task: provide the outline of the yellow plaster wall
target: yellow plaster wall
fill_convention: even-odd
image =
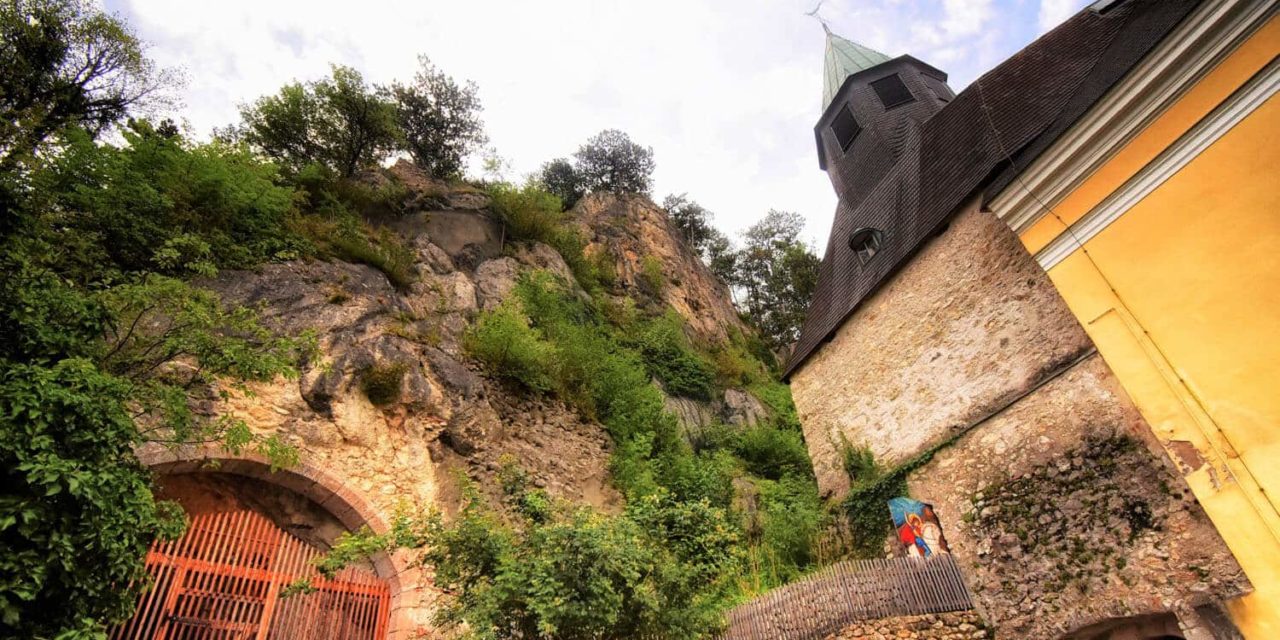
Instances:
[[[1121,217],[1048,273],[1173,458],[1254,585],[1255,593],[1229,603],[1233,617],[1248,638],[1280,638],[1280,408],[1280,180],[1280,98],[1272,98]],[[1275,18],[1055,208],[1056,217],[1046,217],[1022,235],[1023,243],[1034,253],[1095,206],[1280,53],[1280,21]]]

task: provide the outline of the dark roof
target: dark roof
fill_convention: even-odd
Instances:
[[[1129,0],[1102,14],[1085,9],[978,79],[920,127],[906,133],[906,152],[875,189],[852,208],[840,202],[801,335],[785,371],[788,376],[833,334],[858,305],[910,259],[926,241],[937,234],[965,201],[978,192],[996,193],[1068,129],[1200,2],[1196,0]],[[864,267],[846,244],[851,233],[862,226],[887,230],[879,254]]]

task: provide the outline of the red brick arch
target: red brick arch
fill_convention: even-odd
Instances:
[[[331,514],[349,530],[354,531],[366,526],[375,533],[389,532],[389,523],[380,510],[371,505],[359,492],[304,458],[299,464],[273,470],[270,461],[264,456],[249,451],[233,455],[217,447],[184,446],[176,448],[144,447],[137,452],[141,462],[157,473],[166,475],[208,472],[226,473],[260,480],[288,490],[310,499]],[[371,558],[376,574],[388,582],[391,592],[391,612],[388,640],[408,639],[415,630],[408,610],[414,606],[407,597],[422,587],[422,571],[412,564],[405,552],[381,553]]]

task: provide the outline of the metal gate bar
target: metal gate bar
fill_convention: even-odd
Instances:
[[[116,640],[380,640],[386,637],[390,606],[389,585],[366,568],[346,567],[331,580],[319,575],[312,563],[321,553],[292,536],[255,511],[243,510],[195,515],[182,539],[155,542],[147,554],[146,567],[153,584],[140,596],[134,616],[113,628],[110,637]],[[285,597],[281,595],[285,587],[304,577],[311,583],[309,592]]]

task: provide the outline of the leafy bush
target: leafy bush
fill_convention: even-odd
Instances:
[[[655,298],[660,297],[666,284],[666,280],[661,261],[653,256],[646,256],[642,259],[639,277],[639,281],[645,293]]]
[[[856,447],[842,437],[840,450],[842,458],[842,467],[848,478],[852,484],[866,484],[874,482],[882,476],[884,471],[874,456],[873,452],[867,447]]]
[[[219,143],[191,145],[179,138],[161,135],[147,122],[134,122],[123,132],[124,146],[97,143],[82,131],[70,131],[63,151],[33,175],[36,186],[57,210],[70,212],[58,223],[86,242],[81,248],[95,253],[77,258],[98,274],[113,268],[126,271],[157,270],[176,275],[190,273],[187,267],[203,260],[217,267],[244,268],[267,260],[298,257],[308,251],[306,243],[289,229],[293,214],[294,190],[279,185],[277,168],[253,157],[246,149]],[[188,259],[165,260],[162,249],[174,250],[185,245]]]
[[[381,228],[375,231],[363,224],[358,232],[346,231],[336,234],[328,239],[335,255],[349,261],[366,264],[380,270],[397,289],[407,290],[416,279],[414,268],[415,256],[412,250],[399,236],[389,229]]]
[[[507,183],[498,183],[488,187],[492,210],[500,215],[512,240],[531,240],[553,245],[553,239],[559,231],[564,218],[559,199],[533,183],[527,183],[520,188]]]
[[[622,340],[641,354],[648,374],[661,380],[668,394],[704,400],[710,400],[714,391],[715,374],[711,364],[692,347],[684,333],[682,320],[672,310],[662,316],[642,322],[622,334]]]
[[[738,430],[727,444],[736,455],[744,461],[751,472],[762,477],[777,480],[787,476],[804,478],[812,476],[812,464],[803,440],[797,431],[780,429],[772,424],[766,423]]]
[[[539,331],[531,327],[527,318],[516,303],[508,300],[494,310],[483,312],[464,337],[464,346],[469,354],[484,364],[493,374],[518,382],[530,390],[542,392],[553,390],[556,383],[554,375],[554,348],[543,340]]]
[[[765,565],[769,571],[764,577],[765,584],[778,586],[797,578],[816,563],[814,543],[829,519],[818,496],[816,484],[812,477],[785,476],[775,481],[762,481],[758,483],[762,516],[760,542],[770,561]]]
[[[438,613],[436,622],[448,628],[465,625],[472,637],[490,639],[543,638],[607,640],[640,637],[698,637],[717,630],[730,594],[728,577],[740,559],[735,551],[738,539],[723,510],[698,501],[679,501],[662,492],[632,501],[622,515],[610,516],[552,501],[544,492],[517,488],[508,497],[518,518],[513,521],[496,516],[470,488],[460,514],[447,524],[438,512],[421,517],[399,515],[390,534],[377,536],[367,531],[342,536],[320,567],[332,574],[345,563],[389,547],[419,548],[422,561],[435,569],[436,584],[456,595]],[[539,505],[526,510],[519,505]]]
[[[772,422],[779,428],[793,431],[797,433],[801,432],[801,424],[791,394],[789,385],[773,380],[751,382],[746,389],[770,409]]]
[[[360,378],[360,387],[366,396],[374,405],[381,406],[392,404],[400,398],[403,379],[408,369],[407,364],[400,362],[381,364],[374,364],[361,371]]]

